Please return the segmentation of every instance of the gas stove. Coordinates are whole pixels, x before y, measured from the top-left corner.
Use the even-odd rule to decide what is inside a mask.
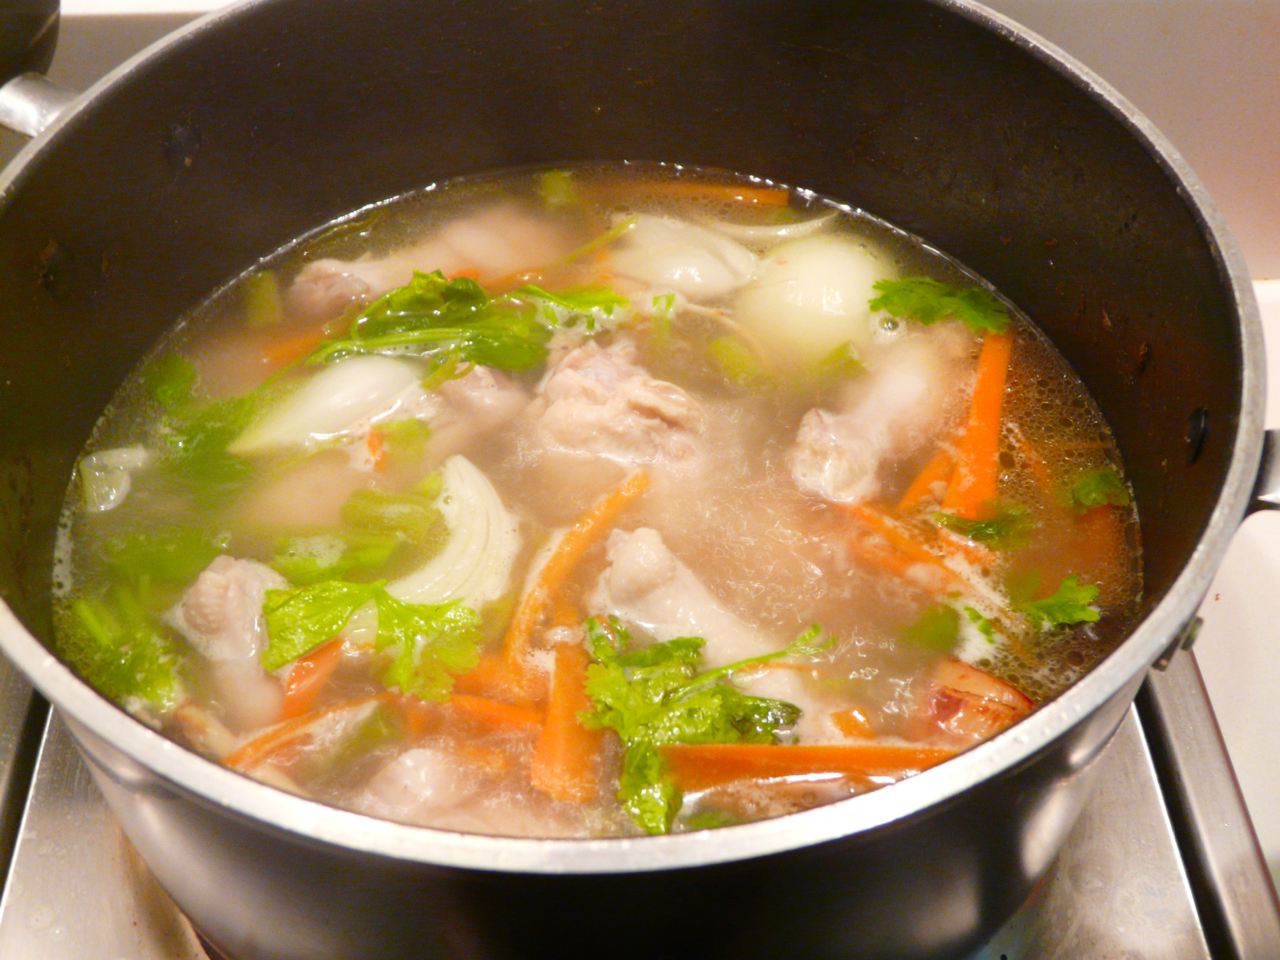
[[[1170,960],[1280,957],[1280,910],[1193,654],[1176,651],[1163,671],[1154,671],[1098,764],[1097,788],[1054,866],[1027,903],[972,960],[1020,960],[1024,958],[1166,958]],[[222,960],[204,949],[196,933],[158,885],[114,822],[60,719],[0,658],[0,957],[27,960]],[[52,77],[70,88],[83,89],[113,65],[214,4],[205,0],[121,4],[84,0],[66,5]],[[21,146],[17,138],[0,132],[0,163]],[[1280,383],[1280,360],[1273,352],[1272,378]]]

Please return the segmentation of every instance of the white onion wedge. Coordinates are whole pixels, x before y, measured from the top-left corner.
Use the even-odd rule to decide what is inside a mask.
[[[413,364],[385,356],[357,356],[333,364],[311,378],[300,388],[270,408],[229,445],[228,451],[237,456],[251,455],[281,448],[302,447],[338,437],[355,429],[390,416],[408,401],[418,399],[424,392],[414,393],[422,372]]]
[[[810,236],[824,229],[833,223],[839,215],[835,210],[810,219],[796,222],[773,224],[743,224],[712,218],[705,218],[698,221],[703,225],[742,243],[757,246],[764,246],[787,240],[792,240]]]
[[[617,273],[664,291],[670,290],[698,300],[714,299],[726,295],[751,279],[756,269],[757,256],[735,241],[720,233],[675,217],[639,213],[633,226],[619,241],[613,252],[612,265]]]
[[[514,561],[520,547],[518,520],[505,507],[489,480],[465,457],[455,454],[440,467],[443,483],[438,505],[449,529],[449,539],[443,550],[418,570],[390,584],[387,589],[395,598],[414,603],[441,603],[457,599],[477,609],[501,596],[506,590]]]
[[[151,453],[141,445],[99,451],[83,458],[78,465],[79,476],[85,507],[90,513],[101,513],[113,509],[125,500],[131,488],[132,473],[145,468],[151,461]]]

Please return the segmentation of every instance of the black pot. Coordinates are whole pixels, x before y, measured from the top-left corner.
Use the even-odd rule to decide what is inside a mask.
[[[1189,172],[1160,136],[1098,80],[1005,20],[960,0],[640,3],[258,0],[202,20],[117,71],[60,118],[0,177],[0,300],[3,479],[0,494],[0,646],[67,717],[112,808],[162,884],[212,943],[236,958],[544,957],[937,957],[963,954],[1005,920],[1048,866],[1081,806],[1092,767],[1152,661],[1181,637],[1255,488],[1262,441],[1260,322],[1243,267]],[[283,794],[180,750],[96,695],[47,652],[52,541],[66,479],[91,426],[125,373],[178,315],[287,239],[352,208],[458,174],[517,165],[587,159],[656,159],[742,170],[832,195],[894,222],[977,270],[1041,324],[1108,414],[1133,481],[1143,525],[1146,591],[1140,625],[1113,655],[1073,689],[994,741],[895,787],[799,815],[721,831],[644,840],[538,841],[466,836],[376,821]]]

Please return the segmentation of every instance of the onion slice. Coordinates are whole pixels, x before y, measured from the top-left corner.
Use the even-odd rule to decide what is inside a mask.
[[[418,570],[390,584],[387,591],[402,601],[416,603],[441,603],[457,599],[476,609],[498,598],[506,590],[520,542],[518,520],[505,507],[490,481],[465,457],[457,454],[447,459],[441,467],[443,485],[438,504],[449,529],[449,539],[443,550]]]
[[[810,236],[831,225],[838,215],[836,211],[832,211],[807,220],[780,224],[744,224],[712,218],[702,218],[699,222],[703,225],[745,244],[763,246],[778,242]]]

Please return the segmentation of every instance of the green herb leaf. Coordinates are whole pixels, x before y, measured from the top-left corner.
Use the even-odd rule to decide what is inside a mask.
[[[962,609],[967,618],[974,624],[981,635],[990,643],[995,644],[996,632],[995,624],[974,607],[965,605]]]
[[[631,636],[614,617],[607,627],[594,617],[585,624],[594,662],[588,667],[587,690],[594,708],[584,719],[591,725],[616,730],[626,747],[618,798],[631,817],[649,833],[667,833],[682,801],[679,792],[667,776],[658,746],[675,743],[775,742],[782,730],[799,720],[800,708],[783,701],[750,696],[720,680],[730,673],[761,661],[761,657],[699,675],[704,639],[688,636],[635,649]],[[814,633],[807,631],[797,649],[813,650]]]
[[[612,323],[631,306],[627,299],[609,288],[598,286],[579,287],[553,293],[535,285],[524,285],[506,296],[506,300],[533,304],[543,322],[552,327],[572,328],[581,323],[588,332],[594,332]]]
[[[267,270],[254,273],[244,280],[242,284],[246,325],[252,327],[268,326],[278,324],[283,320],[284,312],[283,300],[275,271]]]
[[[262,666],[269,671],[274,671],[295,660],[334,638],[341,632],[357,609],[376,599],[383,586],[379,583],[354,583],[336,580],[329,580],[293,589],[268,590],[264,597],[263,612],[268,634],[268,644],[261,656]]]
[[[1131,503],[1131,495],[1125,483],[1117,471],[1109,467],[1103,467],[1088,472],[1079,477],[1070,487],[1070,498],[1073,505],[1081,512],[1091,508],[1108,505],[1127,506]]]
[[[1004,505],[998,509],[994,516],[986,519],[969,519],[943,512],[935,512],[932,519],[935,523],[968,539],[986,544],[998,549],[1011,549],[1026,543],[1034,524],[1026,508],[1016,505]]]
[[[947,653],[953,650],[959,638],[959,614],[952,606],[939,603],[926,609],[915,622],[905,628],[902,632],[903,639],[921,649],[933,652]]]
[[[551,210],[555,210],[575,206],[580,202],[576,183],[572,173],[562,169],[553,169],[541,173],[538,178],[538,192],[546,207]]]
[[[846,341],[835,348],[817,363],[815,373],[820,383],[828,384],[862,374],[866,368],[852,342]]]
[[[227,551],[230,539],[225,535],[213,535],[197,529],[177,527],[165,527],[145,532],[133,532],[110,539],[102,545],[101,554],[105,565],[117,582],[127,584],[142,603],[152,609],[167,607],[174,598],[172,592],[187,585],[219,555]]]
[[[387,460],[394,464],[416,464],[421,463],[426,454],[427,448],[431,435],[430,427],[422,420],[413,418],[379,423],[377,428],[384,438],[384,449]]]
[[[765,387],[772,383],[774,378],[762,360],[741,338],[731,335],[727,335],[711,340],[706,347],[706,352],[725,380],[739,387],[750,389]]]
[[[877,281],[872,287],[880,294],[868,303],[872,310],[886,312],[893,316],[927,325],[946,320],[958,320],[977,333],[987,332],[1002,333],[1009,327],[1008,309],[993,295],[981,287],[957,288],[926,277],[908,277],[903,279]]]
[[[1016,604],[1017,608],[1027,615],[1034,625],[1042,629],[1047,629],[1084,622],[1097,622],[1100,617],[1099,611],[1092,605],[1099,594],[1099,588],[1091,584],[1081,584],[1075,576],[1067,576],[1051,596],[1038,600],[1027,600]]]
[[[172,410],[161,426],[160,437],[168,449],[164,464],[178,482],[204,501],[216,501],[234,492],[248,477],[251,468],[246,461],[227,452],[227,448],[246,428],[266,403],[263,395],[256,393],[199,405],[188,405]]]
[[[440,511],[434,504],[435,499],[415,494],[394,494],[373,490],[359,490],[352,493],[341,509],[342,520],[350,525],[364,530],[400,534],[409,542],[422,543],[439,538],[447,532],[447,526]]]
[[[135,593],[122,583],[101,596],[78,598],[58,612],[58,650],[72,668],[101,693],[129,709],[141,706],[161,715],[176,706],[182,692],[179,674],[182,659],[177,645],[163,627],[148,613]]]
[[[309,585],[325,580],[346,578],[352,575],[372,574],[382,570],[403,542],[402,538],[393,533],[362,530],[354,530],[288,538],[278,544],[270,565],[295,585]]]
[[[197,372],[192,362],[176,354],[168,354],[148,362],[142,372],[142,384],[148,395],[166,411],[171,411],[192,402],[197,378]]]

